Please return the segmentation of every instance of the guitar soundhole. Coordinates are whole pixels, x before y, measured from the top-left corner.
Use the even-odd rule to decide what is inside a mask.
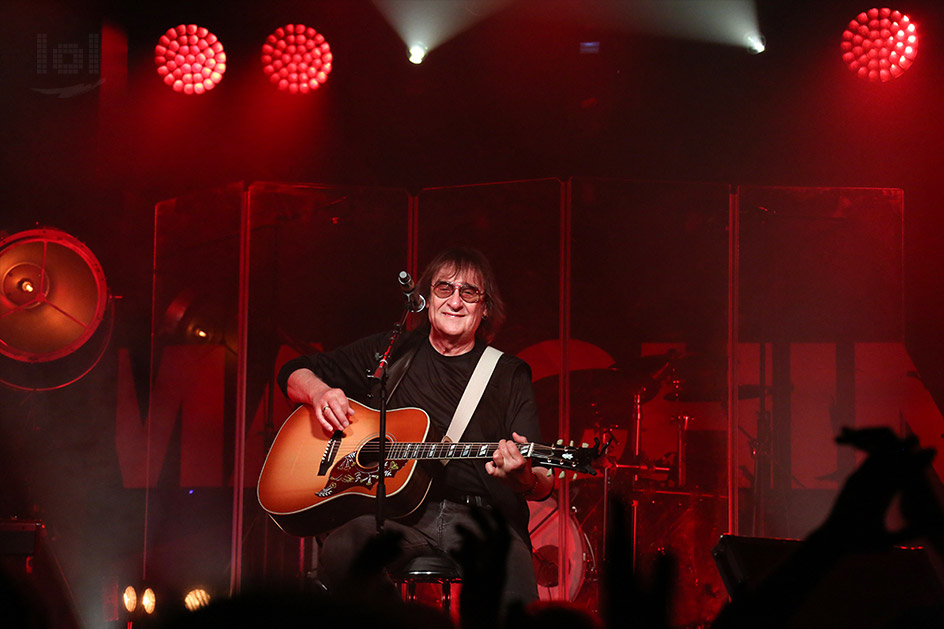
[[[362,469],[373,470],[377,468],[379,460],[380,437],[369,440],[360,449],[357,456],[357,463]],[[387,438],[386,442],[387,456],[389,458],[391,441]]]

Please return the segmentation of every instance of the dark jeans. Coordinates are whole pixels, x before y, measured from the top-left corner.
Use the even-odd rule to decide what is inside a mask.
[[[402,545],[403,554],[391,568],[395,568],[418,556],[450,552],[458,548],[461,543],[461,538],[457,530],[457,524],[478,531],[478,526],[470,515],[470,506],[445,500],[428,502],[420,507],[420,511],[403,520],[385,520],[384,529],[403,533]],[[376,520],[373,514],[358,517],[334,530],[324,538],[319,555],[319,577],[329,590],[343,582],[347,575],[352,558],[376,532]],[[517,533],[509,529],[512,538],[508,556],[505,588],[501,606],[506,609],[511,603],[520,601],[524,606],[538,598],[536,581],[530,549]]]

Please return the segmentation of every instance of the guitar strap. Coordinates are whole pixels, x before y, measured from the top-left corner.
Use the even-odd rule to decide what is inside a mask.
[[[461,398],[444,438],[443,442],[459,442],[480,400],[486,386],[502,353],[501,351],[489,346],[484,351],[477,364]],[[448,459],[441,460],[443,465],[448,464]]]
[[[412,347],[406,351],[403,355],[391,365],[388,374],[388,383],[387,402],[389,403],[393,395],[406,373],[419,348],[420,344],[414,343]]]

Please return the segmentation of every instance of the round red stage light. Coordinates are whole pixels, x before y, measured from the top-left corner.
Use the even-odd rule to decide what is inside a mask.
[[[167,85],[171,86],[174,91],[186,94],[202,94],[212,89],[221,81],[226,69],[226,55],[221,42],[206,28],[192,24],[186,25],[182,24],[168,30],[160,39],[155,48],[155,62],[158,66],[157,71]]]
[[[308,93],[319,88],[327,79],[332,69],[333,56],[324,37],[314,29],[303,24],[288,24],[269,35],[263,45],[261,58],[264,72],[271,82],[280,90],[292,93]]]
[[[853,19],[843,33],[841,47],[843,60],[858,77],[872,81],[888,81],[898,77],[911,66],[916,55],[918,44],[918,40],[916,27],[907,16],[898,11],[885,8],[873,8],[868,11],[861,13]]]

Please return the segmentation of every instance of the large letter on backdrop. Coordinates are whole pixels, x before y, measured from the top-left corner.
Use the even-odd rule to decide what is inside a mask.
[[[217,487],[222,485],[223,469],[224,382],[225,348],[217,345],[165,346],[151,395],[150,416],[142,422],[127,350],[120,350],[119,357],[116,445],[124,487],[144,488],[146,475],[148,486],[156,486],[178,416],[181,420],[181,439],[180,484],[184,487]],[[150,424],[150,461],[147,460],[148,421]]]

